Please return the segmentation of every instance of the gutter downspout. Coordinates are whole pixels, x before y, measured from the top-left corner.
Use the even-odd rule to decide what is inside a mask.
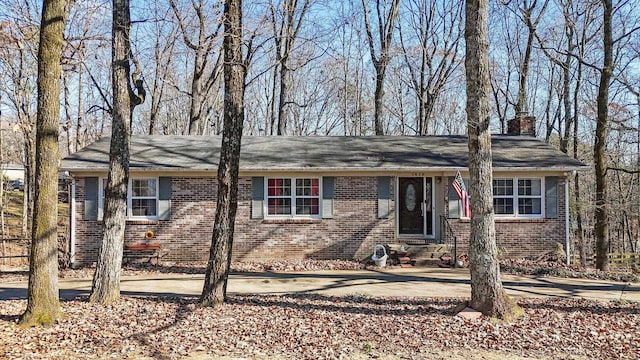
[[[76,213],[76,187],[75,178],[71,177],[70,180],[71,187],[70,192],[70,264],[71,268],[75,268],[76,244],[76,221],[75,217]]]
[[[569,202],[570,197],[569,192],[569,177],[565,175],[565,179],[564,183],[565,187],[565,238],[566,260],[566,264],[569,265],[571,264],[570,254],[571,256],[570,245],[570,235]]]

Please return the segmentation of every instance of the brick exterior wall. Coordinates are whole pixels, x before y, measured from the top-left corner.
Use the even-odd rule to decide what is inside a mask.
[[[564,189],[565,179],[561,177],[558,182],[558,218],[530,219],[501,219],[497,217],[495,221],[496,240],[500,258],[511,258],[536,257],[553,249],[556,243],[565,244],[565,202]],[[448,219],[454,233],[457,237],[458,254],[468,253],[470,229],[470,221],[466,219]]]
[[[371,252],[375,244],[394,241],[394,218],[384,219],[377,219],[377,177],[335,177],[334,218],[313,220],[290,220],[250,219],[250,200],[251,186],[250,179],[244,179],[240,183],[239,193],[240,197],[236,227],[237,234],[234,245],[234,257],[238,259],[258,259],[263,258],[288,259],[343,259],[364,258]]]
[[[333,218],[312,220],[294,219],[286,220],[264,219],[251,219],[251,177],[240,177],[239,182],[238,207],[236,219],[233,258],[241,260],[272,259],[360,259],[369,256],[375,244],[393,242],[395,234],[395,218],[377,219],[377,177],[335,177]],[[155,238],[151,241],[161,243],[162,261],[178,261],[183,262],[208,260],[215,214],[217,189],[215,177],[172,177],[171,221],[127,221],[125,239],[125,244],[145,243],[144,235],[149,229],[155,232]],[[76,264],[89,264],[97,258],[98,245],[101,238],[101,221],[83,221],[84,180],[79,177],[76,181]]]
[[[362,259],[370,255],[375,244],[399,242],[395,237],[395,201],[391,201],[391,217],[384,219],[377,218],[377,176],[342,177],[335,177],[333,219],[251,219],[251,177],[241,177],[239,181],[239,194],[233,251],[233,258],[237,260],[282,259]],[[145,231],[152,230],[156,237],[149,242],[161,243],[162,261],[190,262],[208,260],[216,203],[217,188],[215,177],[172,177],[171,219],[154,221],[126,221],[125,244],[145,243]],[[503,254],[512,257],[535,256],[550,249],[557,242],[564,242],[564,195],[559,196],[559,219],[513,220],[496,220],[498,246],[504,250]],[[84,178],[76,178],[76,264],[89,264],[95,261],[101,236],[102,221],[83,221]],[[469,220],[448,219],[459,240],[459,253],[468,250]],[[394,190],[395,178],[391,180],[391,199],[395,198]],[[559,189],[564,189],[564,180],[560,178]],[[442,181],[443,191],[446,197],[446,181]]]
[[[173,177],[172,182],[172,210],[171,221],[149,221],[143,220],[127,221],[125,232],[125,244],[145,243],[145,233],[149,230],[154,232],[155,238],[148,242],[161,243],[163,259],[174,261],[199,261],[208,259],[215,213],[217,188],[215,178],[209,177]],[[89,264],[97,259],[97,253],[102,234],[102,221],[93,221],[83,220],[84,206],[84,182],[81,178],[76,180],[76,262],[82,264]]]

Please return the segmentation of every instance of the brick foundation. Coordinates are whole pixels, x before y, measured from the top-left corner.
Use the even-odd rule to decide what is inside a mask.
[[[565,196],[558,196],[558,218],[548,219],[502,219],[496,216],[495,225],[497,246],[500,257],[507,258],[536,257],[553,249],[556,243],[565,244]],[[452,228],[458,239],[458,254],[468,253],[470,229],[470,221],[466,219],[449,219]],[[564,189],[564,179],[559,178],[558,189]]]
[[[330,219],[293,219],[287,220],[251,219],[251,177],[241,177],[239,181],[238,208],[236,219],[233,258],[241,260],[272,259],[360,259],[369,255],[375,244],[393,242],[395,218],[377,219],[377,177],[337,177],[335,183],[334,217]],[[186,262],[193,261],[204,261],[208,259],[215,213],[217,189],[215,179],[211,177],[172,177],[172,215],[169,221],[127,221],[125,240],[126,244],[143,243],[145,231],[152,230],[155,235],[153,241],[161,244],[163,256],[161,260]],[[76,179],[76,194],[76,263],[87,264],[95,261],[101,236],[102,221],[82,221],[84,192],[82,179]]]
[[[333,219],[251,219],[251,177],[241,177],[239,181],[238,208],[236,219],[233,258],[237,260],[278,259],[361,259],[371,254],[374,245],[397,242],[395,235],[395,202],[391,201],[392,216],[383,219],[377,218],[377,176],[343,177],[335,177]],[[171,219],[154,221],[127,221],[125,239],[125,244],[145,243],[144,235],[149,229],[156,235],[151,242],[161,244],[162,261],[190,262],[208,260],[215,213],[217,189],[215,177],[172,177]],[[559,219],[521,220],[496,220],[497,241],[504,255],[511,257],[535,256],[550,249],[556,242],[564,243],[564,196],[559,196]],[[101,236],[102,221],[83,221],[84,180],[76,177],[76,264],[89,264],[95,261]],[[459,253],[468,251],[469,220],[449,219],[450,223],[459,240]],[[391,199],[395,198],[392,185]],[[559,185],[564,185],[562,178]],[[441,186],[446,187],[445,180]]]

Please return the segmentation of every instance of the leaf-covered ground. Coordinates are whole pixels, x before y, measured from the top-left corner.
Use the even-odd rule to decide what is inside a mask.
[[[573,278],[583,278],[627,282],[640,282],[640,275],[630,270],[622,270],[605,272],[590,268],[585,268],[573,265],[569,266],[561,262],[553,261],[537,261],[522,259],[506,259],[500,261],[501,271],[508,274],[543,276],[551,276]],[[348,260],[318,260],[304,259],[306,260],[233,261],[231,267],[232,272],[256,272],[275,271],[279,272],[333,270],[361,270],[370,267],[361,262]],[[130,264],[124,266],[122,276],[136,276],[160,273],[204,274],[206,269],[206,263],[202,262],[183,263],[171,263],[165,262],[160,265],[153,265],[148,263]],[[92,278],[96,267],[85,267],[77,269],[62,269],[59,274],[60,278]],[[20,269],[14,269],[10,271],[0,271],[0,281],[26,281],[28,277],[27,266]]]
[[[26,307],[26,300],[0,301],[0,359],[140,359],[216,359],[220,358],[317,359],[501,359],[640,359],[640,304],[566,299],[518,299],[527,316],[510,325],[488,319],[466,320],[456,316],[454,310],[465,299],[376,297],[361,296],[333,297],[318,295],[234,295],[221,309],[199,308],[194,297],[172,298],[141,298],[125,297],[119,304],[107,307],[91,304],[82,298],[61,303],[65,317],[52,327],[21,329],[15,323]],[[233,271],[243,272],[363,269],[361,263],[346,261],[312,261],[290,262],[233,263]],[[510,272],[558,275],[558,270],[569,277],[582,270],[551,263],[522,261],[503,264]],[[128,276],[158,273],[203,273],[205,264],[166,264],[160,267],[143,265],[127,266],[122,272]],[[61,278],[91,278],[94,268],[60,271]],[[26,272],[0,272],[0,281],[26,280]],[[619,275],[588,272],[587,277],[605,278]]]
[[[15,325],[18,317],[26,307],[26,300],[0,301],[0,358],[5,359],[129,359],[146,358],[163,359],[258,358],[281,359],[365,359],[370,358],[413,359],[456,359],[473,358],[496,359],[640,359],[640,304],[559,299],[518,299],[526,313],[525,317],[509,325],[486,318],[466,320],[454,315],[454,308],[462,303],[464,299],[376,297],[363,296],[331,297],[316,295],[254,295],[249,296],[231,296],[229,303],[217,309],[198,307],[196,298],[123,298],[118,304],[105,307],[89,303],[82,298],[62,303],[64,318],[52,327],[23,329]]]

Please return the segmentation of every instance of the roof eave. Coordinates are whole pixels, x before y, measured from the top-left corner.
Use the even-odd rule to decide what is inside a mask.
[[[326,172],[328,173],[335,172],[435,172],[433,173],[457,171],[468,172],[468,167],[406,167],[395,166],[391,167],[276,167],[241,167],[240,172],[263,172],[267,173],[284,172]],[[538,166],[534,167],[493,167],[492,171],[509,172],[559,172],[586,171],[590,168],[586,166],[565,166],[543,167]],[[131,167],[129,170],[139,172],[177,172],[190,171],[213,172],[217,171],[217,167]],[[108,167],[61,167],[60,171],[77,172],[91,172],[108,171]]]

